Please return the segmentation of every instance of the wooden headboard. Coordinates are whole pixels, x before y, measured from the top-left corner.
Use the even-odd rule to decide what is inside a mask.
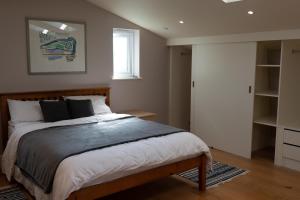
[[[63,96],[76,96],[95,95],[99,95],[106,96],[106,103],[109,107],[110,103],[110,88],[106,87],[102,88],[98,88],[80,89],[65,90],[51,91],[27,92],[19,93],[14,93],[0,94],[0,104],[1,120],[2,132],[1,130],[2,141],[2,145],[3,149],[5,148],[8,138],[8,121],[10,120],[10,116],[8,106],[7,99],[20,100],[26,101],[51,100],[63,99]]]

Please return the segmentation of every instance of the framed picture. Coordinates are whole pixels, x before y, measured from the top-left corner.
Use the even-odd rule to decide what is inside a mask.
[[[56,21],[26,18],[27,30],[27,40],[28,70],[29,74],[40,74],[63,73],[87,73],[86,58],[86,24],[82,23],[62,21]]]

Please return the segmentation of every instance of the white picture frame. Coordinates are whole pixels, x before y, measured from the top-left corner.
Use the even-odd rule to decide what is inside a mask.
[[[27,49],[28,69],[28,73],[32,75],[37,74],[47,74],[70,73],[87,73],[86,50],[86,24],[83,22],[75,22],[59,20],[50,20],[40,19],[26,18],[27,36]]]

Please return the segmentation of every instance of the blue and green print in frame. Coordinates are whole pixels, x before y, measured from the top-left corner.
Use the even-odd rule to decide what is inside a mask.
[[[27,23],[27,32],[28,70],[30,74],[38,74],[61,73],[86,73],[86,27],[85,23],[70,22],[64,21],[55,21],[35,19],[26,19]]]

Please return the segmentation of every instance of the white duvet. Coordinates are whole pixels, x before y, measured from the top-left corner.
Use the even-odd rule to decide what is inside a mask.
[[[11,134],[2,158],[2,170],[10,181],[13,177],[19,182],[23,184],[36,199],[41,200],[62,200],[67,198],[72,192],[84,187],[114,180],[118,178],[177,161],[193,157],[204,153],[211,159],[209,149],[205,143],[199,138],[193,134],[188,132],[182,132],[160,137],[151,138],[143,140],[92,151],[69,157],[62,161],[57,169],[54,179],[52,192],[46,195],[40,188],[36,186],[30,181],[24,177],[20,171],[15,165],[17,149],[20,138],[25,134],[35,130],[56,126],[60,126],[76,124],[82,124],[94,122],[104,123],[108,120],[117,119],[125,116],[118,114],[107,114],[90,117],[51,123],[44,123],[40,122],[30,123],[22,123],[14,124],[11,129]]]

